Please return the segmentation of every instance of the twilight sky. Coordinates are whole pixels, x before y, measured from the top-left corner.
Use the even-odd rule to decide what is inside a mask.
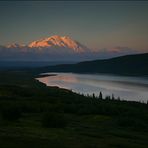
[[[46,1],[42,2],[37,1],[29,2],[10,2],[8,1],[4,2],[0,1],[0,45],[10,44],[15,42],[19,43],[26,44],[34,40],[51,36],[57,34],[63,36],[67,35],[77,40],[83,44],[91,48],[97,49],[106,48],[112,48],[117,46],[124,47],[128,47],[132,49],[137,49],[141,51],[148,51],[148,2],[84,2],[50,2]]]

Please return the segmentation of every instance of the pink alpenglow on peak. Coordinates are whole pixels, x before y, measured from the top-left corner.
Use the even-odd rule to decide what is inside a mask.
[[[5,46],[8,48],[20,48],[25,47],[25,45],[16,43],[12,43],[14,44],[9,44]]]
[[[59,47],[71,49],[75,52],[85,52],[89,50],[88,48],[76,41],[67,36],[63,36],[63,37],[57,35],[53,35],[55,36],[52,36],[48,38],[42,39],[35,41],[31,42],[28,46],[28,47],[33,48],[38,48],[38,47],[42,48],[46,48]]]

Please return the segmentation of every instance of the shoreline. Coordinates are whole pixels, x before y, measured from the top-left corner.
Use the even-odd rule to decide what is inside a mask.
[[[57,74],[39,74],[39,76],[38,74],[36,78],[42,78],[50,76],[57,76]]]

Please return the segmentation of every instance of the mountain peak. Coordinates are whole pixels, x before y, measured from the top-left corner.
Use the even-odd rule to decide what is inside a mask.
[[[6,45],[7,48],[20,48],[25,46],[26,45],[15,43],[11,44]]]
[[[58,35],[54,35],[48,38],[58,38],[59,39],[64,38],[67,39],[65,38],[69,39],[67,38],[72,39],[68,36],[62,36]]]
[[[62,37],[58,35],[54,35],[50,37],[49,36],[49,40],[51,38],[57,39],[61,39]]]
[[[55,39],[53,40],[61,41],[65,40],[74,41],[71,37],[67,36],[64,36],[54,35],[48,38],[43,39],[46,40],[50,40]]]
[[[60,47],[64,48],[71,49],[75,52],[84,52],[89,49],[78,42],[72,39],[68,36],[64,36],[54,35],[53,36],[46,38],[31,42],[28,46],[31,48],[53,48],[51,47],[62,48]]]

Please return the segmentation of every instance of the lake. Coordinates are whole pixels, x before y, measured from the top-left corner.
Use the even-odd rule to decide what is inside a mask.
[[[139,77],[119,76],[114,75],[96,74],[85,74],[65,73],[45,73],[48,74],[52,74],[52,76],[47,76],[39,78],[36,79],[43,83],[44,83],[48,86],[57,86],[61,88],[64,88],[72,90],[74,92],[92,95],[93,93],[97,96],[98,96],[100,91],[102,92],[104,98],[106,95],[110,95],[114,94],[115,98],[120,97],[120,99],[125,100],[136,101],[147,102],[148,98],[148,77]]]

